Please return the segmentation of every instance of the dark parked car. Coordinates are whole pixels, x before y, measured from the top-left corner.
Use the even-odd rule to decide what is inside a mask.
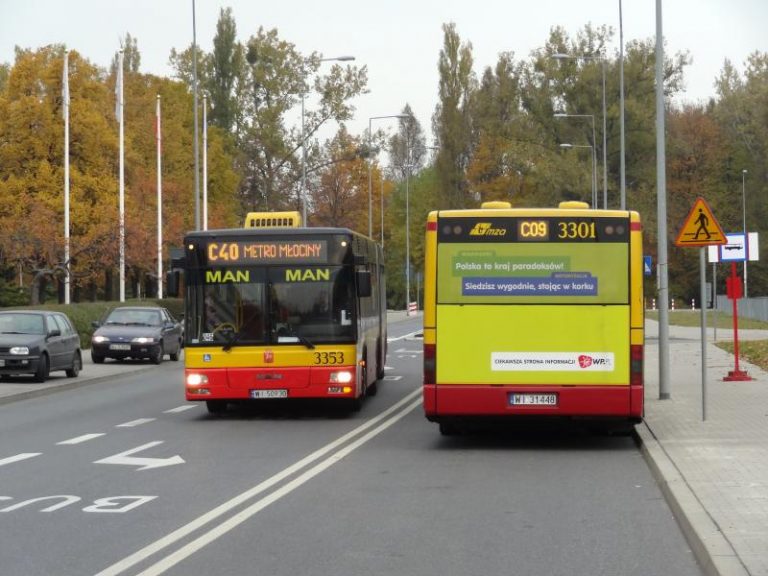
[[[114,308],[106,317],[103,322],[94,322],[93,325],[96,329],[92,337],[91,357],[94,363],[101,363],[107,358],[122,360],[128,358],[137,359],[146,358],[157,364],[161,363],[164,355],[168,354],[171,360],[177,361],[182,347],[182,327],[165,308],[153,306],[126,306]]]
[[[77,377],[82,367],[82,360],[79,336],[68,316],[60,312],[28,310],[0,311],[0,376],[4,379],[10,376],[29,374],[33,375],[36,382],[44,382],[52,371],[65,370],[68,377]]]

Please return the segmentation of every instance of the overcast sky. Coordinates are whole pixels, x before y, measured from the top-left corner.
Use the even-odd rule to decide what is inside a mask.
[[[221,7],[232,7],[240,40],[244,42],[260,27],[278,29],[280,38],[294,44],[303,53],[318,51],[326,57],[355,55],[357,65],[368,66],[370,94],[356,99],[356,117],[349,127],[355,134],[367,129],[369,117],[399,113],[408,101],[427,135],[431,137],[431,117],[437,101],[437,62],[442,43],[442,23],[455,22],[462,41],[472,42],[476,73],[480,75],[485,67],[494,65],[501,51],[513,51],[518,59],[527,59],[530,52],[544,45],[552,26],[561,25],[572,36],[586,24],[613,26],[616,32],[613,48],[618,48],[619,0],[463,0],[367,2],[363,0],[197,0],[195,6],[198,47],[210,52]],[[128,33],[138,39],[142,71],[160,75],[172,75],[168,62],[171,48],[182,49],[192,43],[192,0],[0,0],[0,62],[13,62],[14,47],[35,48],[59,42],[105,68],[119,46],[119,39]],[[748,55],[755,50],[768,53],[768,0],[663,0],[663,22],[668,54],[688,50],[694,63],[686,69],[687,101],[701,101],[715,95],[713,83],[727,57],[741,70]],[[623,0],[624,41],[655,38],[655,0]],[[388,128],[386,121],[376,121],[374,128]]]

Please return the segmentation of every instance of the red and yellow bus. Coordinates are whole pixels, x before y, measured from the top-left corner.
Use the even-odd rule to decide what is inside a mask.
[[[642,237],[640,216],[634,211],[595,210],[580,202],[564,202],[557,208],[535,209],[511,208],[507,202],[484,203],[481,209],[434,211],[428,215],[425,250],[424,361],[423,402],[427,419],[439,423],[442,434],[453,433],[462,419],[491,417],[558,416],[593,418],[624,428],[640,421],[643,414],[643,369],[644,335]]]
[[[345,228],[305,228],[288,225],[284,227],[197,231],[186,235],[184,266],[185,290],[185,390],[187,400],[205,401],[211,414],[225,410],[229,402],[281,398],[345,398],[352,409],[358,408],[364,396],[375,394],[377,381],[383,377],[387,345],[384,260],[381,248],[372,240]]]

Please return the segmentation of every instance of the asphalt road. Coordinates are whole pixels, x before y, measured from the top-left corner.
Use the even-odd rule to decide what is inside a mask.
[[[595,437],[574,426],[509,427],[444,439],[424,417],[420,403],[421,339],[408,335],[420,330],[420,318],[391,324],[387,377],[360,412],[350,414],[323,403],[278,404],[233,410],[221,417],[209,416],[204,406],[183,401],[181,363],[167,362],[146,372],[0,407],[0,572],[5,576],[110,574],[237,575],[463,575],[528,574],[597,575],[702,574],[632,438]]]

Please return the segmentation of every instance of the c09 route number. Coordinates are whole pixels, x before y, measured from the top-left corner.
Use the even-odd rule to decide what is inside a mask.
[[[344,352],[313,352],[314,362],[315,365],[339,365],[344,363]]]
[[[594,239],[596,238],[594,222],[558,222],[558,238],[571,240],[576,239]]]
[[[547,241],[549,238],[549,222],[545,220],[523,220],[518,222],[518,235],[519,239],[527,241]]]

